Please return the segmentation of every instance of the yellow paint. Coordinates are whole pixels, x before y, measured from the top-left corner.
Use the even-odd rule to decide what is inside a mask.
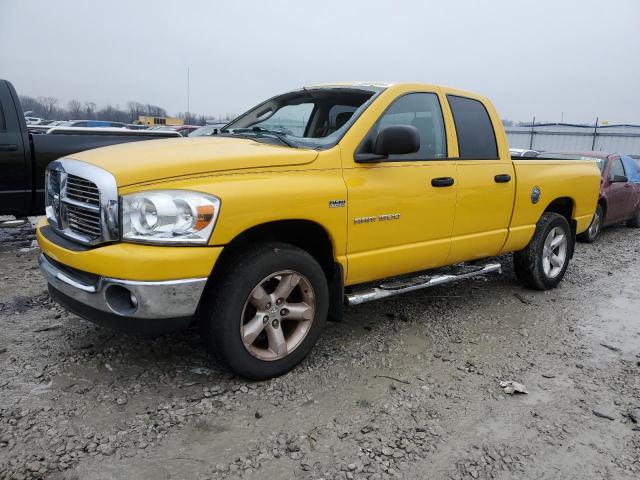
[[[83,251],[73,251],[65,249],[49,241],[41,234],[40,228],[48,223],[44,219],[39,222],[36,234],[38,243],[45,254],[60,263],[79,270],[112,278],[128,280],[151,281],[208,277],[217,259],[222,251],[221,247],[174,247],[156,246],[125,243],[118,243]]]
[[[588,228],[596,208],[600,182],[600,178],[594,176],[594,170],[597,169],[595,161],[529,160],[514,160],[517,185],[514,208],[510,229],[518,231],[518,235],[510,235],[500,253],[505,253],[522,249],[527,245],[533,233],[537,221],[551,202],[558,198],[569,197],[575,205],[572,217],[577,223],[577,233],[581,233]],[[537,204],[531,204],[531,191],[536,185],[541,189],[541,195]],[[530,235],[523,234],[526,230]]]
[[[280,220],[304,220],[316,223],[326,231],[332,242],[334,259],[344,267],[346,285],[353,284],[522,249],[527,245],[545,208],[556,198],[569,197],[574,204],[573,216],[579,233],[588,227],[597,202],[600,173],[593,161],[569,161],[511,160],[503,127],[495,110],[487,99],[467,92],[422,84],[397,84],[388,86],[359,118],[335,147],[325,150],[294,149],[258,143],[248,139],[212,137],[170,139],[125,144],[74,154],[73,158],[99,166],[115,174],[121,195],[151,189],[187,189],[214,194],[221,199],[220,216],[208,247],[166,247],[119,243],[80,252],[72,252],[52,244],[38,234],[38,240],[44,252],[60,262],[78,269],[112,277],[146,280],[209,276],[223,247],[243,232],[257,225]],[[353,154],[364,137],[386,108],[399,96],[411,92],[432,92],[439,96],[446,128],[448,159],[401,162],[355,163]],[[446,99],[447,92],[478,99],[486,106],[496,131],[499,159],[457,160],[458,148],[454,123]],[[436,177],[454,177],[454,187],[432,188],[430,181]],[[511,174],[512,182],[500,184],[493,181],[497,174]],[[542,190],[538,204],[531,203],[531,191],[536,185]],[[344,208],[328,208],[331,200],[347,200]],[[355,224],[354,218],[374,217],[377,221]],[[379,215],[390,215],[380,221]]]
[[[224,137],[210,137],[204,136],[192,138],[175,138],[120,144],[70,155],[69,157],[98,166],[113,173],[120,187],[134,184],[154,182],[165,179],[175,180],[182,176],[214,173],[218,174],[231,171],[292,166],[312,163],[319,153],[313,150],[295,149],[259,143],[249,139]]]

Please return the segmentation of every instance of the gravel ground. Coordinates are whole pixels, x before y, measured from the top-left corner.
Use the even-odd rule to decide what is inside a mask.
[[[252,383],[229,375],[207,355],[194,330],[155,338],[130,337],[99,328],[63,311],[50,301],[38,269],[31,228],[0,231],[0,366],[0,479],[117,479],[300,478],[319,479],[448,478],[452,479],[521,478],[637,479],[640,475],[640,426],[630,418],[640,405],[640,238],[636,230],[620,227],[605,230],[596,245],[579,245],[564,282],[555,291],[537,292],[522,289],[515,281],[508,256],[500,259],[507,268],[504,274],[465,281],[348,309],[343,323],[330,324],[310,357],[292,373],[271,381]],[[500,387],[501,380],[522,383],[529,393],[508,395]]]

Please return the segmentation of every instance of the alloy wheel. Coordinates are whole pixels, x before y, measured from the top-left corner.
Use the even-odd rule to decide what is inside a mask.
[[[566,232],[561,227],[554,227],[547,236],[544,243],[542,259],[542,264],[545,275],[549,278],[552,279],[558,276],[561,272],[567,260],[567,247],[568,245]]]
[[[309,332],[315,316],[316,302],[312,286],[308,279],[303,275],[297,272],[288,270],[274,273],[266,277],[255,286],[246,301],[242,313],[242,319],[240,329],[240,334],[245,347],[252,355],[262,360],[271,361],[282,359],[295,350],[302,342]]]

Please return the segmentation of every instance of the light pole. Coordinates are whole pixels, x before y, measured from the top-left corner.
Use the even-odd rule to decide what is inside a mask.
[[[189,114],[190,108],[190,69],[191,68],[187,67],[187,116],[187,123],[188,121]]]

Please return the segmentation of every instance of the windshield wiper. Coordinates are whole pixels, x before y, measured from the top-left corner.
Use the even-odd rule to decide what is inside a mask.
[[[271,130],[267,129],[257,126],[247,128],[243,128],[225,129],[220,130],[221,133],[230,134],[238,133],[241,134],[252,133],[272,135],[279,140],[284,144],[289,147],[296,148],[290,141],[286,139],[286,133],[282,131],[276,130]]]

